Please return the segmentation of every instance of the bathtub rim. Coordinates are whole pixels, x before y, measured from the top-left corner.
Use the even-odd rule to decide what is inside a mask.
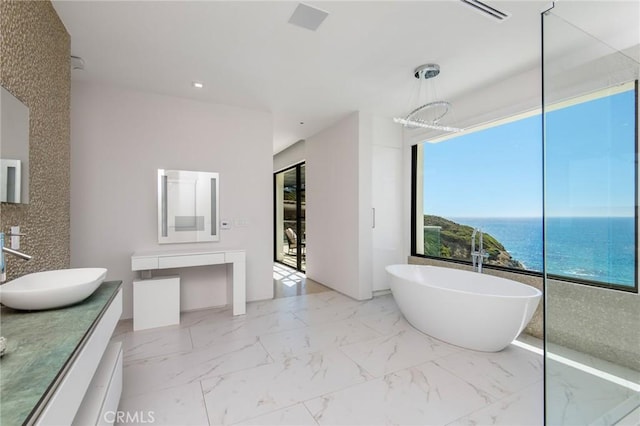
[[[530,299],[541,298],[543,295],[543,291],[531,285],[511,279],[488,274],[482,274],[477,272],[460,269],[431,265],[410,264],[394,264],[385,266],[385,271],[393,277],[409,281],[418,285],[440,290],[475,296],[496,298],[513,299]],[[477,274],[502,281],[506,281],[525,287],[534,294],[522,295],[509,295],[490,293],[483,293],[457,289],[420,282],[413,280],[409,277],[401,276],[388,269],[394,267],[408,267],[418,269],[422,269],[426,268],[450,271],[456,271],[453,273],[468,274]]]

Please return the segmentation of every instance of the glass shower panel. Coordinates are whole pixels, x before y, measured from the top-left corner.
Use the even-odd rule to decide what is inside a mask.
[[[544,178],[545,319],[545,415],[547,425],[611,425],[620,422],[640,424],[640,299],[638,293],[638,123],[638,80],[640,68],[640,6],[638,2],[559,2],[542,16],[543,52]]]

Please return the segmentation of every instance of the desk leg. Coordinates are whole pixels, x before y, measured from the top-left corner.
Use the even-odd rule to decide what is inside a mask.
[[[233,295],[232,297],[233,315],[242,315],[246,313],[246,272],[245,267],[246,267],[244,259],[237,259],[232,262],[232,274],[233,276],[232,281],[232,291]]]
[[[233,262],[233,315],[244,315],[247,311],[247,291],[245,265],[245,261],[241,262]]]

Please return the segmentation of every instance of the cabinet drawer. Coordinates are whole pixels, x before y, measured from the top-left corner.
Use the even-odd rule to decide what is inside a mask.
[[[108,346],[77,413],[71,426],[101,425],[113,425],[121,394],[122,388],[123,369],[122,362],[122,344],[119,342],[112,342]]]
[[[197,266],[219,264],[225,263],[225,257],[224,253],[214,253],[210,254],[198,254],[174,256],[163,256],[158,259],[158,267],[162,269],[165,268],[176,268]]]
[[[132,257],[131,261],[132,263],[132,271],[149,270],[158,269],[158,257]]]

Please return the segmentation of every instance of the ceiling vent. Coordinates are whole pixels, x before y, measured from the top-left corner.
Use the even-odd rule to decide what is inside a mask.
[[[302,3],[299,3],[288,22],[292,24],[315,32],[320,25],[328,15],[328,12],[318,9]]]
[[[508,12],[502,11],[491,6],[478,0],[460,0],[465,4],[471,7],[476,11],[484,16],[492,19],[499,22],[502,22],[510,17],[512,15]]]

